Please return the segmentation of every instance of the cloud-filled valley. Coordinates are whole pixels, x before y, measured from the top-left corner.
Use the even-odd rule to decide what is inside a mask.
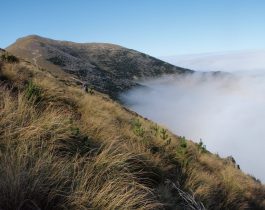
[[[176,134],[181,135],[198,142],[201,138],[206,145],[207,149],[224,157],[232,155],[244,171],[255,176],[265,182],[265,170],[262,163],[264,158],[265,138],[265,74],[261,70],[257,71],[250,71],[252,65],[247,64],[244,73],[236,73],[230,74],[196,73],[184,76],[169,76],[157,79],[141,82],[146,88],[136,88],[125,93],[121,97],[128,105],[131,109],[148,118],[166,126]],[[233,60],[227,61],[227,55],[220,63],[225,63],[238,62],[238,68],[244,67],[244,59]],[[233,71],[233,67],[224,65],[219,67],[223,70]],[[203,66],[207,68],[206,59]],[[211,68],[211,58],[208,65]],[[191,64],[194,59],[190,59]]]

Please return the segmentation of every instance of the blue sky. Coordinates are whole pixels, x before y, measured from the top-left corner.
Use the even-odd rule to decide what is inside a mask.
[[[0,47],[6,47],[20,37],[31,34],[36,34],[54,39],[75,41],[76,42],[106,42],[118,44],[131,48],[156,56],[161,56],[237,50],[260,49],[265,49],[265,1],[261,0],[41,0],[16,0],[10,1],[4,0],[0,0],[1,10],[0,33]]]

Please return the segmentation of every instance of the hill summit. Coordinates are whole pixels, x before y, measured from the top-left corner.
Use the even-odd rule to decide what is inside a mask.
[[[164,74],[176,74],[191,73],[191,70],[180,68],[143,53],[117,45],[104,43],[77,43],[66,41],[58,41],[34,35],[31,35],[26,37],[18,39],[16,42],[7,48],[8,51],[17,56],[22,57],[41,67],[57,73],[63,71],[72,74],[82,82],[86,82],[97,90],[114,97],[119,93],[134,86],[138,85],[138,81],[141,79],[160,76]]]

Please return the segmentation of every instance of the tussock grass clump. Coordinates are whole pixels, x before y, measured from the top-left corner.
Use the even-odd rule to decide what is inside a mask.
[[[1,209],[26,209],[30,206],[34,206],[43,209],[55,209],[60,202],[62,202],[64,189],[67,185],[66,171],[61,169],[66,169],[68,165],[62,162],[53,152],[57,141],[61,139],[66,139],[70,137],[69,126],[64,116],[60,115],[60,110],[49,109],[43,112],[39,112],[33,104],[29,102],[25,94],[21,94],[14,96],[8,89],[1,88],[0,95],[0,169],[0,205]]]
[[[39,87],[31,81],[30,80],[26,88],[25,94],[28,100],[32,100],[36,102],[40,101],[41,100],[41,96],[42,92],[41,88]]]
[[[80,138],[81,134],[75,130],[69,116],[67,117],[63,111],[50,107],[41,111],[37,110],[39,105],[28,99],[27,92],[15,95],[5,88],[1,88],[0,95],[0,195],[0,209],[50,209],[156,209],[162,206],[156,199],[153,190],[147,186],[147,182],[140,179],[143,168],[134,163],[141,161],[141,157],[123,148],[122,144],[114,143],[96,148],[87,146],[88,138]],[[77,144],[75,148],[71,147],[76,140]]]
[[[155,200],[156,198],[153,190],[145,185],[143,181],[140,177],[143,172],[138,167],[132,160],[141,158],[136,155],[127,151],[125,154],[123,149],[119,145],[111,144],[106,147],[91,161],[83,160],[83,169],[78,169],[75,180],[75,192],[74,196],[71,200],[73,205],[91,207],[98,209],[158,209],[163,206],[156,201]],[[80,197],[80,199],[76,199],[76,197]]]

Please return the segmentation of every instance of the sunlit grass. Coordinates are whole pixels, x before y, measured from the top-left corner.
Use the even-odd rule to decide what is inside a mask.
[[[194,195],[196,200],[201,201],[207,209],[243,209],[250,208],[265,209],[265,188],[259,183],[243,173],[232,164],[204,150],[185,138],[176,136],[166,129],[149,121],[134,113],[127,110],[118,103],[111,100],[107,96],[97,92],[93,94],[85,93],[66,73],[59,79],[41,69],[37,69],[27,63],[21,62],[17,64],[5,64],[0,73],[2,79],[0,95],[0,208],[7,209],[39,208],[44,209],[169,209],[181,209],[187,204],[171,184],[178,186],[189,195]],[[37,87],[38,101],[34,100],[35,91],[31,91],[31,98],[27,93],[30,83]]]

